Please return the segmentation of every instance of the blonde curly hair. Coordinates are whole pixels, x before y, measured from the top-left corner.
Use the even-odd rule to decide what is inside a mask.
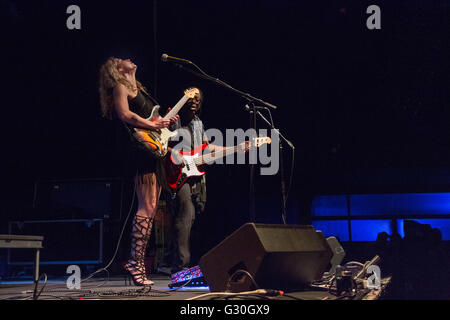
[[[99,91],[100,101],[102,116],[108,119],[113,119],[115,108],[113,98],[113,89],[120,83],[134,92],[135,89],[129,81],[122,76],[118,70],[117,65],[117,57],[109,57],[106,61],[100,68],[99,73]],[[148,93],[146,89],[139,81],[136,81],[137,89],[144,91],[147,95]]]

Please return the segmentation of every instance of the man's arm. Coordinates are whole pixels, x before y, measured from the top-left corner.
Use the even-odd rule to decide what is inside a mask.
[[[228,149],[234,148],[234,146],[230,147],[222,146],[215,145],[208,142],[210,141],[207,140],[203,142],[209,146],[207,148],[209,149],[211,153],[220,152],[222,152]],[[249,151],[250,145],[251,144],[247,141],[244,141],[236,146],[238,152],[245,152]]]
[[[210,144],[209,141],[205,141],[207,142],[203,142],[208,145],[207,149],[211,151],[209,152],[215,153],[213,152],[218,152],[226,149],[228,147],[215,145],[214,144]]]

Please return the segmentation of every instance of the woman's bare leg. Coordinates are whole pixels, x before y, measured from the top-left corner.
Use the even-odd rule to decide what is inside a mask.
[[[125,268],[134,276],[135,280],[143,285],[150,285],[154,283],[147,279],[146,276],[144,261],[147,245],[149,241],[153,225],[153,220],[156,214],[159,197],[161,192],[161,188],[157,182],[156,176],[154,173],[139,175],[135,177],[136,193],[138,201],[138,209],[133,220],[133,224],[131,246],[131,258]]]

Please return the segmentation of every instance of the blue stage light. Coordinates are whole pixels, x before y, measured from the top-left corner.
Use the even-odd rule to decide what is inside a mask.
[[[335,236],[340,242],[345,241],[349,241],[349,235],[348,220],[316,220],[311,223],[316,230],[321,230],[325,237]]]
[[[375,241],[379,233],[385,232],[389,234],[392,234],[391,220],[351,220],[351,225],[352,241]]]

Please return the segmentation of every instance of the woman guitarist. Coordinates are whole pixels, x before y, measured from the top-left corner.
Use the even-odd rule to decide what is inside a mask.
[[[153,108],[157,103],[135,77],[137,66],[129,59],[123,60],[119,58],[111,57],[100,67],[99,82],[99,90],[101,107],[103,116],[109,119],[118,119],[122,121],[131,134],[131,128],[139,128],[151,130],[166,128],[177,120],[178,116],[167,119],[161,118],[151,121],[147,119],[150,115]],[[130,138],[130,143],[136,145],[132,148],[134,154],[136,174],[134,181],[138,204],[138,208],[132,223],[131,246],[131,255],[124,267],[134,284],[140,286],[148,286],[154,283],[147,278],[144,262],[145,253],[150,236],[161,190],[161,184],[157,176],[158,161],[150,156],[149,152],[136,140]]]

